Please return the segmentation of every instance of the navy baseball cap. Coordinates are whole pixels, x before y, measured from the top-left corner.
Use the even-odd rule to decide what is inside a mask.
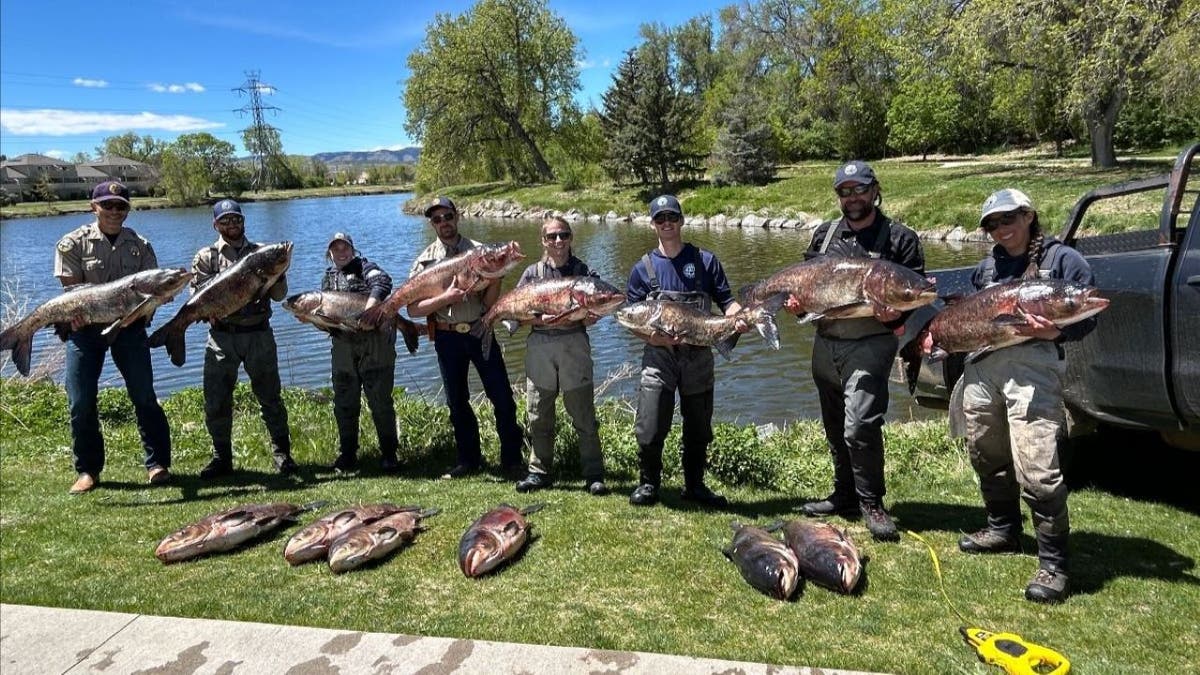
[[[352,249],[356,249],[352,238],[350,234],[345,232],[336,232],[329,241],[327,245],[327,249],[337,241],[341,241],[349,245]]]
[[[112,200],[119,200],[130,204],[130,193],[128,188],[122,183],[115,181],[107,181],[96,185],[92,192],[92,202],[100,202]]]
[[[682,215],[682,208],[677,198],[672,195],[663,195],[656,198],[650,202],[649,215],[652,220],[658,213],[665,211],[676,213]]]
[[[867,163],[856,160],[847,163],[838,168],[835,174],[834,185],[835,188],[845,183],[870,184],[876,181],[876,177],[872,168]]]
[[[428,218],[432,213],[435,210],[439,208],[445,208],[456,213],[458,212],[453,202],[448,197],[437,197],[424,209],[424,216]]]
[[[213,221],[215,222],[223,216],[229,214],[235,214],[242,215],[242,211],[240,206],[236,201],[229,199],[225,199],[216,203],[213,208]]]

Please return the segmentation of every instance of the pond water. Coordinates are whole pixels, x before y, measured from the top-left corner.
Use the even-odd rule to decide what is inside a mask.
[[[349,231],[362,254],[381,265],[400,283],[417,255],[434,237],[425,219],[401,212],[401,205],[410,194],[379,195],[307,199],[243,204],[249,238],[259,242],[294,241],[295,251],[288,278],[291,293],[318,288],[325,265],[324,247],[333,231]],[[809,371],[813,328],[799,325],[785,312],[778,316],[782,349],[774,352],[752,334],[741,339],[732,362],[716,357],[716,417],[721,420],[761,424],[819,417],[819,405]],[[53,246],[63,234],[91,220],[86,214],[0,221],[0,272],[6,305],[25,308],[23,314],[61,291],[53,273]],[[735,290],[800,259],[812,233],[807,231],[688,228],[685,239],[717,253]],[[161,267],[189,267],[196,250],[216,240],[209,207],[132,212],[126,224],[152,241]],[[657,243],[652,227],[625,223],[576,223],[575,253],[607,280],[623,289],[633,263]],[[272,321],[279,348],[281,378],[285,386],[318,388],[330,386],[328,337],[276,306]],[[632,397],[642,343],[608,317],[591,328],[597,383],[604,383],[602,396]],[[200,384],[207,324],[195,324],[187,332],[187,364],[174,368],[163,349],[153,350],[153,364],[159,396]],[[430,344],[423,340],[416,355],[401,354],[397,360],[396,385],[430,400],[442,400],[436,357]],[[463,233],[481,242],[519,241],[531,264],[540,255],[539,224],[525,221],[467,220],[460,226]],[[929,241],[925,244],[928,270],[974,264],[985,252],[979,245],[953,247]],[[501,329],[499,336],[512,382],[522,384],[525,329],[508,338]],[[902,387],[893,386],[890,420],[930,417],[933,413],[916,406]],[[40,331],[34,342],[34,367],[44,359],[61,361],[63,348],[50,330]],[[178,310],[184,295],[159,309],[154,322],[158,326]],[[101,384],[120,387],[120,375],[108,360]],[[521,266],[505,279],[505,291],[517,282]],[[14,374],[6,357],[2,374]],[[472,391],[481,391],[473,372]]]

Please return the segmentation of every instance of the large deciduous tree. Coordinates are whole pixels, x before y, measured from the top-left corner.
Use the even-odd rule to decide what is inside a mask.
[[[119,135],[107,137],[95,149],[98,157],[111,156],[121,157],[146,163],[156,167],[160,164],[162,153],[168,144],[165,140],[156,139],[149,135],[139,136],[131,131]]]
[[[249,180],[246,174],[236,165],[234,156],[235,148],[231,143],[219,139],[208,133],[182,134],[162,152],[161,183],[170,202],[181,205],[191,205],[200,203],[211,194],[239,194]]]
[[[577,40],[563,19],[549,9],[545,0],[482,0],[462,15],[437,14],[421,46],[407,57],[410,75],[403,95],[407,112],[406,132],[424,145],[422,164],[429,160],[439,164],[442,172],[453,166],[477,165],[481,158],[495,163],[494,169],[517,173],[516,180],[531,176],[546,182],[554,179],[553,171],[543,151],[574,104],[573,95],[579,88]]]

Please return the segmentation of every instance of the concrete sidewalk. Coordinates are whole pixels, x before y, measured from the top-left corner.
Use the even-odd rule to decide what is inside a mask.
[[[655,675],[709,673],[835,675],[863,675],[852,671],[771,665],[636,652],[625,652],[349,631],[215,620],[190,619],[20,605],[0,604],[0,671],[7,675],[98,672],[167,675],[201,673],[235,673],[307,675],[345,673],[442,675],[452,673],[617,674]]]

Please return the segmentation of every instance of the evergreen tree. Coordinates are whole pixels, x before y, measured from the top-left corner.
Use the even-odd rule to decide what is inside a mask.
[[[775,173],[775,156],[772,130],[761,108],[754,105],[754,97],[744,88],[721,115],[722,127],[718,134],[714,150],[714,182],[719,185],[728,184],[763,184],[771,180]]]

